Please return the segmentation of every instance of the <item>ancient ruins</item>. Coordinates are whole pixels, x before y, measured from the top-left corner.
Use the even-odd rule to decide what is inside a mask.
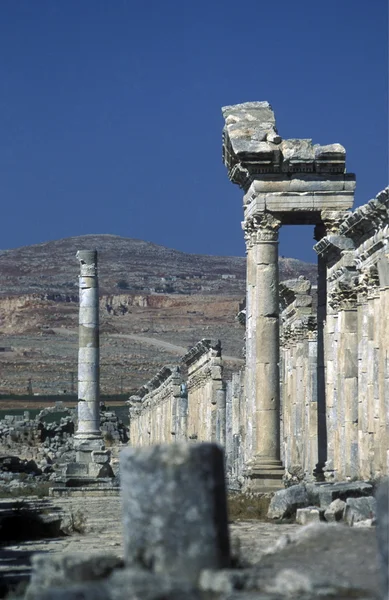
[[[231,181],[243,188],[244,230],[247,253],[247,303],[236,317],[245,328],[244,368],[225,378],[220,340],[202,339],[185,353],[178,364],[166,365],[128,400],[130,420],[128,433],[114,414],[104,410],[99,399],[99,302],[97,251],[81,250],[76,254],[80,264],[79,293],[78,420],[71,410],[57,423],[44,423],[44,417],[64,405],[43,410],[33,422],[28,412],[19,417],[9,416],[0,425],[0,441],[6,448],[23,447],[24,457],[0,456],[0,485],[7,498],[0,501],[0,537],[7,551],[0,563],[0,595],[15,591],[26,600],[56,600],[138,598],[200,598],[261,600],[335,598],[388,598],[388,544],[389,398],[388,326],[389,294],[389,187],[365,205],[352,211],[356,176],[346,173],[344,148],[338,144],[327,146],[312,145],[311,140],[283,140],[277,132],[273,111],[266,101],[224,107],[223,158]],[[314,224],[319,277],[315,286],[306,277],[279,282],[278,233],[283,224]],[[227,503],[233,498],[248,502],[247,511],[255,511],[255,502],[265,501],[267,520],[228,524]],[[105,446],[103,433],[117,444],[115,451],[120,453],[120,470]],[[33,480],[49,487],[49,499],[39,498]],[[20,506],[11,494],[25,489],[30,497]],[[19,539],[29,544],[26,552],[14,544]],[[288,529],[284,537],[273,519]],[[35,452],[33,460],[27,460],[27,452]],[[106,548],[120,546],[111,554]]]
[[[233,375],[231,380],[224,380],[220,341],[202,340],[183,357],[180,364],[167,366],[130,398],[130,444],[135,446],[171,442],[181,439],[218,442],[225,447],[228,482],[231,488],[255,491],[267,491],[282,486],[282,479],[297,473],[299,479],[318,480],[378,479],[389,472],[389,379],[387,313],[389,306],[389,259],[387,247],[389,236],[389,187],[365,205],[353,211],[355,175],[346,172],[346,151],[340,144],[314,145],[310,139],[282,139],[276,128],[274,114],[268,102],[252,102],[224,108],[223,157],[230,180],[243,189],[243,226],[247,255],[247,284],[246,307],[239,317],[245,324],[245,368]],[[316,251],[318,255],[318,279],[316,287],[303,277],[280,283],[278,273],[278,236],[281,225],[315,224]]]

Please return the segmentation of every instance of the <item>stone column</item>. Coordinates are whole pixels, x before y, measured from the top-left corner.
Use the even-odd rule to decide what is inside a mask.
[[[251,250],[255,264],[255,327],[255,353],[246,353],[246,369],[249,382],[248,390],[253,396],[254,412],[251,417],[255,423],[255,434],[253,451],[256,469],[269,469],[280,465],[280,408],[279,353],[279,284],[278,261],[278,231],[282,222],[271,213],[263,212],[249,218],[245,223],[246,236],[250,236],[253,246]],[[247,319],[247,342],[254,333],[250,330],[250,319]]]
[[[246,414],[253,415],[255,411],[255,380],[256,332],[256,270],[254,242],[254,232],[251,219],[242,223],[246,246],[246,314],[245,325],[246,329],[245,338],[245,357],[246,361],[245,378],[245,397],[244,401]],[[253,454],[253,441],[256,435],[256,423],[251,419],[246,419],[245,426],[245,435],[243,452],[245,461],[252,458]]]
[[[358,453],[358,344],[357,323],[358,319],[356,301],[356,284],[354,288],[349,290],[347,295],[344,290],[340,301],[338,321],[339,325],[339,351],[337,382],[338,392],[338,415],[339,419],[338,426],[340,448],[339,449],[340,464],[336,467],[342,477],[357,477],[359,464]]]
[[[77,257],[80,263],[79,290],[79,344],[78,367],[78,429],[75,436],[79,440],[90,440],[102,438],[100,430],[99,389],[99,300],[97,266],[97,251],[82,250],[77,252]]]

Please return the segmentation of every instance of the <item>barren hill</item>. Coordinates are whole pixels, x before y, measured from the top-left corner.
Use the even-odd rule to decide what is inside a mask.
[[[99,253],[99,270],[101,294],[115,294],[124,291],[154,293],[230,293],[244,294],[245,268],[245,258],[189,254],[140,240],[111,235],[85,235],[8,250],[0,251],[0,295],[22,295],[36,293],[73,295],[78,293],[78,263],[75,257],[76,251],[80,249],[97,249]],[[294,259],[280,258],[280,278],[285,279],[302,274],[312,279],[316,279],[316,266]]]
[[[110,235],[88,235],[44,243],[0,252],[0,394],[15,392],[22,393],[31,388],[34,393],[55,393],[74,390],[77,370],[78,263],[75,256],[77,250],[95,248],[99,251],[99,261],[101,332],[101,382],[103,393],[126,392],[144,383],[164,364],[175,364],[186,349],[204,337],[221,339],[224,355],[231,356],[226,369],[239,367],[244,333],[236,318],[240,302],[245,296],[245,258],[186,254],[147,242]],[[304,274],[315,282],[316,266],[293,259],[280,259],[281,280]]]

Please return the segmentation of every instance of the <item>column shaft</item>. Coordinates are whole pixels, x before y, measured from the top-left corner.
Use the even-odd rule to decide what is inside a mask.
[[[278,241],[261,241],[256,245],[257,271],[256,285],[257,295],[256,304],[257,308],[256,323],[256,397],[255,416],[257,433],[255,450],[258,457],[279,460],[280,456],[280,430],[279,399],[280,393],[279,370],[279,304],[278,289],[279,285],[278,266]]]
[[[92,439],[101,437],[100,429],[99,402],[99,298],[97,268],[97,251],[78,251],[77,256],[80,263],[79,290],[79,343],[78,366],[78,429],[75,437],[81,439]]]

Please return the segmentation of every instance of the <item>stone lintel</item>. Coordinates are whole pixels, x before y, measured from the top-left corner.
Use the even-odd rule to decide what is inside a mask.
[[[326,191],[320,191],[316,192],[285,192],[263,193],[251,194],[250,199],[247,194],[244,201],[249,201],[245,206],[245,220],[260,213],[267,212],[276,213],[283,225],[294,224],[311,224],[315,225],[322,222],[322,211],[328,210],[345,212],[352,207],[354,199],[354,191],[348,191],[330,192]]]
[[[340,192],[345,191],[350,192],[354,192],[356,187],[356,178],[354,173],[330,174],[323,175],[316,173],[294,173],[292,174],[264,174],[259,178],[254,180],[244,198],[250,198],[251,194],[265,193],[286,192],[302,193],[307,192]]]

